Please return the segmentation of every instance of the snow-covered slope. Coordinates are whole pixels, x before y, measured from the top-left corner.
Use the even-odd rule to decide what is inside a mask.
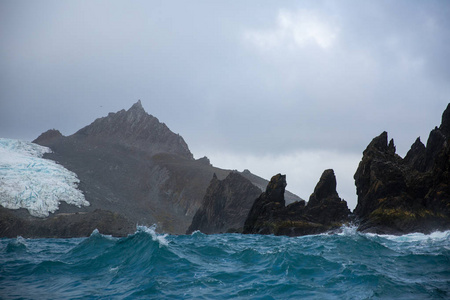
[[[79,182],[76,174],[57,164],[53,161],[42,158],[43,154],[51,152],[49,148],[28,142],[17,140],[0,138],[0,205],[9,209],[15,209],[24,208],[28,210],[31,215],[38,217],[45,217],[58,210],[60,201],[64,201],[71,205],[75,205],[79,207],[89,205],[81,191],[76,188]]]

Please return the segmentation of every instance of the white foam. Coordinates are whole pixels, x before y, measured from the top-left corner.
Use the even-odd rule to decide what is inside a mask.
[[[17,244],[22,244],[26,246],[27,245],[26,242],[25,238],[24,238],[21,236],[17,236],[16,241]]]
[[[191,235],[192,236],[201,236],[206,235],[199,230],[196,230],[192,232]]]
[[[169,243],[170,242],[165,239],[168,235],[169,234],[160,235],[156,233],[156,225],[152,225],[151,227],[141,226],[137,226],[137,231],[145,232],[145,233],[149,234],[152,238],[152,240],[158,242],[160,247],[164,246],[168,246]]]
[[[357,229],[358,227],[354,225],[344,225],[340,227],[340,232],[336,233],[339,235],[344,236],[342,235],[348,236],[357,234]]]
[[[429,234],[417,233],[412,233],[399,236],[389,235],[365,234],[365,235],[386,247],[397,252],[409,254],[411,253],[416,254],[428,254],[435,255],[441,253],[441,250],[450,248],[450,231],[441,232],[437,231]]]
[[[82,192],[77,188],[79,181],[75,173],[68,170],[53,161],[42,158],[43,154],[52,152],[49,148],[28,142],[17,140],[0,138],[0,205],[9,209],[15,209],[24,208],[28,210],[31,215],[38,217],[45,217],[59,209],[59,205],[61,201],[78,207],[91,205],[86,200]]]
[[[440,241],[449,240],[450,238],[450,229],[449,231],[445,231],[441,232],[439,231],[433,232],[429,234],[417,233],[412,233],[399,236],[391,235],[379,235],[379,236],[395,242],[410,242],[431,241]]]
[[[98,228],[94,229],[90,236],[91,237],[95,237],[97,236],[105,238],[109,240],[116,240],[116,238],[111,235],[108,235],[100,233],[98,229],[96,229]]]

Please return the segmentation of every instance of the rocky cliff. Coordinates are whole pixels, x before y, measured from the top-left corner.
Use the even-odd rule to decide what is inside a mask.
[[[0,206],[0,237],[15,238],[19,236],[31,238],[38,238],[42,237],[53,238],[63,238],[84,237],[88,236],[96,229],[103,234],[118,236],[125,236],[136,230],[136,225],[131,222],[119,213],[97,209],[89,212],[67,213],[56,213],[47,218],[37,218],[30,216],[24,211],[15,211],[4,208]]]
[[[388,141],[388,136],[386,132],[373,139],[364,152],[362,159],[354,176],[355,184],[357,188],[358,202],[354,212],[361,222],[358,230],[380,233],[400,234],[412,232],[429,232],[435,230],[450,229],[450,103],[442,117],[442,125],[431,131],[425,148],[419,137],[411,147],[404,159],[397,155],[393,140]]]
[[[269,234],[295,236],[320,233],[338,228],[349,221],[349,216],[350,212],[345,201],[340,199],[336,190],[336,180],[333,169],[324,171],[307,205],[304,201],[298,201],[285,206],[284,192],[286,185],[286,176],[279,174],[273,176],[265,192],[260,195],[254,202],[252,207],[245,222],[243,233]]]
[[[261,190],[237,172],[232,172],[223,180],[219,180],[215,174],[212,179],[204,197],[202,205],[193,217],[192,223],[188,229],[187,233],[189,234],[196,230],[200,230],[203,233],[209,234],[218,233],[223,233],[229,231],[242,231],[242,227],[254,200],[261,194]]]

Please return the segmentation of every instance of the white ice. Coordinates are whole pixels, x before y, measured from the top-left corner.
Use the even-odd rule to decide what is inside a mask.
[[[86,200],[82,192],[77,188],[79,181],[75,173],[68,170],[53,161],[42,158],[45,153],[51,153],[50,148],[24,141],[0,138],[0,205],[9,209],[15,209],[24,208],[28,210],[31,215],[38,217],[46,217],[57,210],[61,201],[78,207],[91,205]]]

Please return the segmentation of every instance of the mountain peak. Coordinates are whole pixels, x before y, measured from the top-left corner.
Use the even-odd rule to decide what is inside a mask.
[[[147,114],[143,107],[141,103],[141,100],[138,100],[137,102],[132,105],[130,109],[126,111],[127,119],[128,122],[132,123],[139,122],[146,119],[147,118],[151,116]]]
[[[128,111],[128,112],[133,111],[138,111],[145,112],[144,108],[143,107],[140,99],[135,103],[134,103]]]
[[[41,134],[39,137],[32,141],[34,143],[45,146],[54,141],[63,137],[63,136],[59,130],[53,129],[51,129]]]
[[[107,117],[100,118],[96,120],[91,124],[78,131],[76,135],[88,137],[94,143],[101,141],[113,144],[119,144],[142,150],[150,154],[167,153],[175,154],[190,159],[194,158],[183,138],[177,134],[173,133],[165,124],[160,122],[157,118],[145,112],[140,99],[126,111],[122,110],[116,113],[109,113]]]

